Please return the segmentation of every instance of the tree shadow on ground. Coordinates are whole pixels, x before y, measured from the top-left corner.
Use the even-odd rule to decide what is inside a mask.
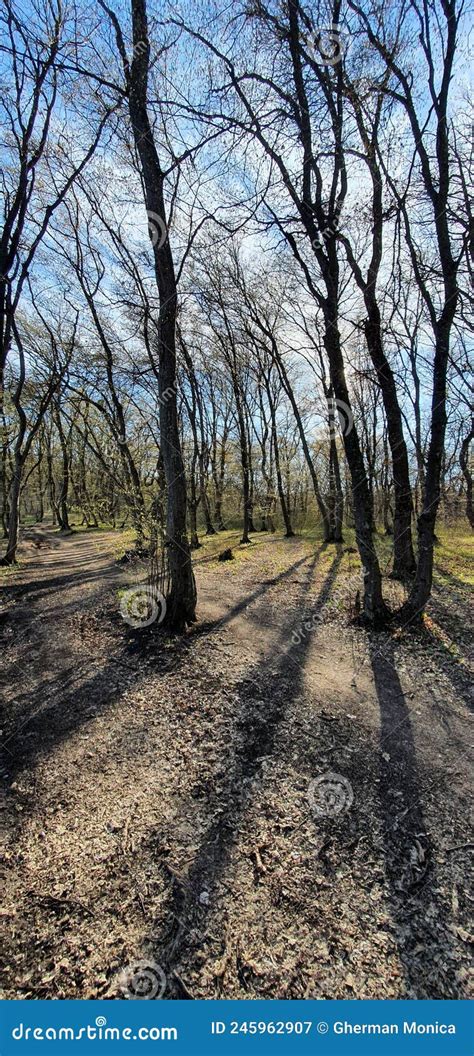
[[[379,796],[385,859],[385,875],[400,961],[404,974],[406,998],[443,998],[457,996],[450,988],[449,970],[443,975],[443,962],[452,945],[452,938],[446,926],[450,911],[437,887],[430,834],[425,821],[420,780],[410,710],[404,695],[396,667],[396,650],[394,641],[387,642],[380,648],[374,638],[369,646],[374,679],[380,710],[380,765]],[[424,776],[423,785],[426,794],[427,782]]]
[[[431,662],[449,681],[462,700],[464,705],[471,713],[474,709],[474,702],[471,673],[468,665],[472,664],[472,653],[469,649],[466,638],[469,634],[470,619],[468,615],[453,618],[444,608],[438,605],[435,600],[431,599],[429,609],[429,614],[440,629],[450,640],[455,642],[457,653],[453,654],[446,641],[431,629],[429,623],[425,622],[422,631],[421,645],[429,657]]]
[[[458,588],[459,592],[457,596],[465,600],[465,596],[470,592],[470,584],[441,565],[437,559],[435,566],[435,577],[440,576],[448,580],[453,589]]]
[[[207,804],[208,826],[184,883],[174,882],[163,912],[165,922],[160,933],[153,932],[155,954],[171,979],[190,934],[199,933],[195,953],[202,949],[210,925],[210,916],[203,913],[199,900],[200,892],[206,890],[210,904],[229,865],[234,844],[254,794],[254,783],[259,777],[262,761],[272,754],[280,727],[289,709],[304,687],[304,671],[311,638],[310,634],[296,643],[291,636],[300,628],[307,606],[306,597],[312,585],[314,569],[324,544],[311,561],[300,596],[298,608],[291,611],[287,623],[282,627],[271,660],[271,679],[268,678],[269,658],[265,657],[251,668],[241,684],[235,711],[228,759],[223,761],[225,772],[225,787],[217,789],[215,779],[211,778],[201,793]],[[323,582],[312,610],[316,616],[330,597],[342,557],[342,546],[338,551]],[[151,847],[156,846],[156,834],[152,833],[149,842]]]
[[[450,636],[462,638],[462,631],[469,628],[472,608],[471,597],[467,594],[462,598],[448,583],[446,594],[442,592],[438,586],[434,587],[427,608],[429,615],[433,614],[436,620]]]
[[[201,619],[198,612],[198,620],[189,630],[188,635],[180,640],[183,649],[191,647],[194,640],[200,637],[205,637],[214,631],[230,623],[267,592],[270,587],[278,585],[290,577],[302,566],[312,561],[313,566],[318,557],[326,548],[326,544],[322,544],[315,556],[307,555],[301,558],[275,577],[263,581],[255,591],[246,594],[224,614],[210,619]],[[130,639],[128,646],[128,653],[134,657],[146,654],[154,649],[154,639],[153,632],[148,635],[141,632]]]
[[[306,561],[305,578],[298,602],[292,606],[284,626],[280,626],[274,655],[251,666],[240,686],[227,753],[224,787],[217,790],[215,774],[202,791],[207,804],[206,830],[186,880],[173,879],[163,907],[165,922],[160,933],[154,937],[157,957],[172,977],[189,936],[198,932],[194,947],[199,954],[212,925],[212,914],[199,905],[199,893],[206,889],[210,899],[228,868],[238,832],[253,799],[263,757],[273,754],[278,759],[280,730],[289,709],[302,691],[311,634],[296,645],[291,635],[301,627],[318,555],[301,559],[278,577],[281,582]],[[425,864],[430,864],[429,836],[424,819],[409,711],[395,669],[395,648],[391,642],[382,657],[374,645],[372,661],[382,717],[381,750],[389,756],[381,760],[380,802],[385,844],[387,888],[405,978],[406,996],[452,997],[447,984],[444,993],[431,973],[433,959],[449,950],[443,922],[448,916]],[[15,744],[18,750],[16,764],[20,770],[35,764],[37,758],[51,752],[78,729],[117,704],[125,690],[119,668],[112,660],[71,694],[62,692],[31,723],[26,740],[20,735]],[[317,615],[331,596],[343,553],[339,552],[324,580],[312,612]],[[248,595],[223,617],[225,624],[240,613],[252,598],[260,598],[276,580],[268,580],[252,595]],[[168,664],[180,669],[187,648],[192,648],[193,636],[178,643]],[[138,690],[150,673],[136,666],[131,687]],[[130,635],[118,663],[124,662],[141,634]],[[150,859],[156,854],[156,831],[147,837]],[[434,903],[436,913],[425,920],[426,906]],[[375,756],[364,749],[368,772]],[[202,633],[221,625],[218,619]],[[157,673],[162,661],[157,657]]]
[[[48,577],[40,577],[27,584],[8,583],[5,587],[5,594],[8,595],[8,600],[16,601],[22,598],[35,601],[45,597],[53,591],[63,587],[67,589],[91,582],[98,581],[114,576],[118,578],[119,572],[114,566],[108,568],[95,568],[85,573],[80,567],[76,573],[71,569],[65,574]]]
[[[5,753],[3,762],[11,777],[34,765],[37,759],[46,756],[83,726],[88,724],[115,704],[124,691],[123,678],[128,669],[138,676],[132,683],[137,690],[140,684],[139,656],[152,649],[156,662],[155,673],[159,673],[161,663],[166,663],[167,672],[171,662],[178,669],[188,645],[188,639],[177,639],[172,655],[168,651],[165,658],[155,654],[157,641],[162,633],[152,626],[146,630],[129,631],[120,651],[91,678],[86,679],[71,693],[64,693],[63,682],[69,680],[70,672],[62,670],[46,684],[47,699],[39,702],[33,701],[29,690],[19,694],[12,703],[15,716],[4,716],[4,739],[0,747]],[[251,595],[247,595],[221,619],[226,623],[236,616],[253,600],[263,595],[268,587],[292,575],[299,566],[312,559],[306,556],[293,564],[272,581],[268,581]],[[221,625],[220,619],[207,624],[198,624],[192,634],[205,633]],[[32,704],[29,715],[22,714],[28,703]],[[87,668],[88,660],[84,659],[77,670]],[[148,677],[149,672],[146,668],[143,677]],[[317,558],[317,554],[312,563],[313,568]]]

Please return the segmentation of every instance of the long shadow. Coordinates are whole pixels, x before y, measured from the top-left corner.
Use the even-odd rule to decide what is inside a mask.
[[[295,645],[291,635],[301,624],[305,607],[305,598],[311,587],[313,573],[319,554],[312,558],[301,595],[301,609],[294,611],[286,626],[282,628],[272,656],[272,689],[268,688],[268,656],[256,664],[246,675],[242,683],[234,716],[228,760],[224,761],[226,777],[225,787],[216,789],[215,777],[210,778],[202,790],[200,798],[207,801],[209,824],[184,884],[174,884],[164,909],[165,922],[160,934],[154,929],[155,955],[171,978],[184,947],[190,943],[190,935],[199,934],[195,952],[202,948],[212,923],[209,911],[203,911],[199,903],[199,893],[206,889],[211,905],[214,893],[228,866],[236,836],[253,796],[253,784],[259,775],[261,760],[272,753],[280,727],[293,701],[302,692],[305,664],[311,640],[311,634]],[[327,574],[312,611],[316,615],[330,596],[342,557],[342,547]],[[153,833],[149,841],[151,848],[157,847],[157,834]]]
[[[123,575],[125,571],[112,564],[111,566],[96,570],[91,573],[84,573],[79,569],[76,574],[69,573],[47,579],[42,578],[30,584],[11,584],[6,588],[15,600],[25,596],[29,599],[40,599],[51,591],[63,587],[69,587],[91,582],[105,578]],[[220,622],[227,623],[265,592],[269,586],[274,585],[287,578],[301,565],[311,560],[311,555],[306,555],[276,577],[263,583],[259,589],[247,595],[223,617],[213,621],[203,621],[196,625],[196,631],[206,632]],[[318,553],[324,549],[326,544],[323,544]]]
[[[466,590],[463,595],[459,589],[454,589],[448,581],[447,588],[447,596],[443,601],[443,590],[446,586],[438,580],[434,584],[430,600],[428,605],[428,609],[432,607],[433,602],[448,614],[460,615],[468,621],[470,617],[472,607],[471,600],[470,591]],[[450,602],[450,605],[445,602]]]
[[[451,585],[455,588],[460,588],[463,595],[469,592],[469,584],[445,568],[437,562],[435,568],[435,575],[437,574],[448,580],[450,585]]]
[[[96,569],[92,572],[85,572],[80,569],[75,573],[68,572],[64,575],[38,579],[28,584],[8,584],[5,588],[5,592],[12,596],[13,600],[17,600],[23,597],[30,599],[43,597],[54,590],[63,587],[70,587],[110,576],[119,574],[119,570],[113,567],[101,569]]]
[[[462,661],[472,663],[473,655],[466,643],[466,638],[470,624],[470,610],[467,605],[462,612],[454,612],[436,597],[432,596],[429,603],[428,616],[432,616],[434,620],[444,634],[455,643],[459,653],[459,659],[451,652],[446,643],[425,624],[422,631],[425,642],[425,648],[429,649],[432,663],[444,674],[451,683],[457,694],[462,700],[468,711],[473,712],[474,704],[472,693],[472,681],[469,668],[463,666]],[[464,647],[462,651],[460,645]]]
[[[13,776],[34,764],[37,758],[47,755],[76,731],[115,704],[123,692],[123,687],[115,685],[121,664],[123,671],[130,667],[139,675],[134,687],[140,686],[139,667],[134,667],[134,662],[148,643],[154,648],[156,644],[156,631],[151,627],[145,632],[130,632],[125,640],[122,653],[70,694],[61,692],[61,682],[64,672],[58,674],[59,696],[54,693],[55,678],[48,687],[54,698],[44,704],[40,703],[33,707],[31,717],[18,716],[18,722],[10,733],[6,724],[6,739],[2,742],[5,749],[5,760],[8,771]],[[297,567],[311,558],[305,557],[293,565],[275,579],[264,584],[255,592],[236,604],[222,619],[226,623],[239,614],[251,600],[262,595],[269,586],[291,575]],[[182,661],[188,646],[185,638],[177,643],[172,663],[178,667]],[[159,653],[155,658],[155,673],[160,670],[162,659]],[[22,703],[26,704],[31,697],[27,691],[22,697]],[[170,653],[166,653],[166,671],[169,671]],[[313,568],[317,558],[317,554],[312,563]],[[210,628],[203,626],[203,633]],[[95,703],[91,713],[91,701]],[[218,619],[214,625],[221,625]]]
[[[87,680],[71,693],[62,691],[61,683],[64,673],[51,681],[47,689],[55,698],[34,704],[31,694],[25,693],[23,700],[33,704],[30,714],[24,717],[18,714],[15,726],[10,731],[6,728],[6,736],[0,745],[3,764],[12,778],[36,764],[37,760],[48,755],[77,730],[91,722],[97,715],[101,715],[118,701],[124,692],[123,679],[120,685],[120,666],[109,663],[92,677]]]
[[[252,537],[251,542],[252,547],[258,546],[261,543],[284,543],[289,548],[301,542],[301,537],[297,535],[289,538],[282,534],[277,533],[269,538],[268,534],[256,532]],[[194,550],[192,556],[193,566],[198,568],[216,561],[218,557],[218,550],[210,554],[203,553],[199,550]],[[242,531],[236,531],[232,537],[225,540],[225,549],[229,546],[239,548]],[[224,547],[224,540],[222,544]]]
[[[52,573],[47,579],[41,574],[49,569],[41,562],[33,562],[24,568],[20,568],[21,572],[28,574],[30,580],[26,583],[4,582],[4,590],[15,599],[26,595],[28,597],[64,586],[69,586],[76,580],[83,579],[87,582],[88,574],[88,566],[92,564],[96,565],[102,559],[109,562],[104,568],[92,570],[98,575],[108,575],[113,572],[117,573],[120,569],[115,563],[112,556],[99,551],[87,541],[83,540],[83,546],[74,553],[72,563],[70,559],[70,552],[67,548],[70,539],[66,538],[61,541],[61,554],[56,550],[50,555],[60,559],[54,563],[56,567],[62,564],[67,565],[67,571],[59,575],[52,568]]]
[[[28,691],[21,693],[22,681],[22,666],[16,655],[16,647],[21,643],[25,649],[26,642],[40,651],[31,662],[27,663],[27,673],[31,680],[40,667],[44,667],[44,674],[48,671],[50,643],[48,635],[52,626],[57,626],[58,632],[54,644],[54,655],[56,665],[62,653],[66,663],[71,660],[70,644],[61,636],[61,626],[66,618],[78,613],[85,614],[94,611],[104,590],[110,591],[112,585],[106,579],[106,573],[97,572],[93,575],[82,575],[77,577],[77,583],[69,576],[64,585],[80,587],[88,583],[92,588],[80,603],[77,599],[64,602],[59,594],[57,604],[48,607],[44,626],[41,606],[16,604],[8,614],[8,625],[11,629],[12,637],[5,640],[0,667],[0,685],[8,686],[13,679],[19,691],[15,697],[15,706],[21,701],[28,704]],[[49,595],[50,587],[43,590],[31,590],[28,600],[35,601]],[[2,709],[0,705],[0,724],[4,730],[7,717],[2,717]],[[62,669],[58,674],[58,682],[62,681],[64,673]],[[42,685],[38,685],[38,692],[42,693]],[[83,666],[83,660],[79,659],[79,666]],[[16,603],[20,600],[17,594]],[[97,587],[92,586],[97,581]]]
[[[201,567],[217,560],[218,556],[218,551],[211,553],[212,554],[201,553],[201,550],[194,550],[192,553],[192,559],[193,567]],[[225,544],[222,540],[222,546],[226,548],[229,547],[238,546],[241,538],[241,532],[235,532],[232,537],[226,539]]]
[[[474,710],[474,702],[472,686],[472,680],[470,676],[469,670],[463,668],[461,663],[452,655],[450,651],[444,643],[440,642],[439,638],[434,636],[427,630],[425,630],[428,640],[427,648],[434,646],[436,653],[436,657],[433,661],[442,673],[450,682],[458,697],[462,699],[463,704],[468,712],[472,713]],[[470,659],[469,653],[467,658]]]
[[[260,585],[258,589],[247,595],[222,616],[214,619],[200,622],[196,627],[196,634],[206,634],[220,626],[224,626],[230,622],[251,604],[262,596],[267,591],[269,587],[279,584],[293,575],[295,571],[303,565],[310,562],[313,569],[321,553],[327,548],[327,544],[323,543],[318,550],[315,555],[306,555],[293,564],[286,570],[275,577],[265,581]]]
[[[370,643],[371,660],[381,719],[380,740],[380,803],[384,845],[385,872],[400,961],[403,968],[407,998],[448,998],[457,996],[446,978],[446,989],[440,991],[439,966],[451,943],[445,923],[450,913],[447,905],[443,905],[434,876],[431,841],[424,817],[417,760],[409,708],[405,699],[396,668],[396,654],[394,642],[389,642],[381,651],[375,640]]]
[[[463,593],[458,589],[454,588],[449,578],[447,584],[439,581],[439,569],[436,569],[438,574],[434,582],[431,596],[427,607],[429,612],[436,609],[442,614],[447,622],[452,622],[453,624],[465,622],[469,625],[472,607],[471,600],[471,593],[467,585]]]
[[[202,628],[202,633],[229,621],[270,586],[290,576],[300,565],[310,561],[301,595],[301,611],[293,613],[280,634],[272,660],[273,690],[268,690],[268,657],[249,670],[240,690],[228,760],[226,787],[217,791],[211,778],[204,791],[209,807],[209,825],[184,885],[174,883],[166,908],[168,924],[157,938],[157,958],[171,974],[196,920],[202,927],[201,936],[205,936],[207,916],[199,905],[199,894],[204,888],[211,896],[227,868],[238,829],[253,795],[252,785],[258,775],[261,757],[271,754],[286,712],[301,691],[311,635],[295,646],[291,633],[300,626],[318,555],[301,559],[274,580],[270,580],[240,602],[220,620]],[[381,749],[380,796],[384,836],[387,883],[408,996],[458,997],[448,989],[440,994],[430,978],[434,950],[442,955],[450,938],[438,933],[439,925],[448,915],[431,877],[430,841],[423,814],[413,735],[409,711],[395,668],[395,649],[392,642],[382,656],[374,644],[371,658],[381,713]],[[8,744],[10,774],[21,772],[119,701],[125,689],[120,681],[120,660],[127,666],[128,649],[108,664],[71,693],[61,693],[13,735]],[[313,612],[317,613],[329,599],[342,557],[339,551],[322,585]],[[190,642],[178,644],[170,662],[178,668]],[[438,919],[423,915],[431,900],[435,904]],[[130,635],[128,643],[133,650],[139,634]],[[138,668],[135,688],[143,681]],[[249,690],[249,677],[257,687]]]

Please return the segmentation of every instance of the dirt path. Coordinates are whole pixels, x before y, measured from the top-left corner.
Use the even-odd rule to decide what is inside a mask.
[[[139,632],[126,627],[118,612],[117,590],[140,575],[113,562],[116,533],[59,536],[46,532],[44,545],[29,548],[26,566],[5,584],[9,613],[2,623],[4,696],[2,812],[6,834],[3,916],[9,925],[9,946],[3,978],[7,997],[120,997],[119,972],[138,957],[159,962],[167,978],[165,997],[459,997],[467,994],[469,893],[466,879],[469,850],[467,785],[468,699],[463,666],[430,644],[425,633],[371,636],[348,624],[348,599],[353,596],[354,560],[350,552],[321,547],[315,554],[302,540],[263,542],[229,565],[197,558],[200,622],[182,641],[166,639],[153,628]]]

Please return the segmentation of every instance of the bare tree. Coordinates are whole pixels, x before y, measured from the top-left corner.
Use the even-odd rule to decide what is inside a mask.
[[[46,5],[34,5],[34,13],[27,15],[16,0],[5,0],[0,15],[1,44],[3,60],[8,62],[10,75],[0,106],[7,133],[7,162],[2,169],[3,221],[0,237],[0,390],[7,356],[13,338],[15,316],[36,255],[45,238],[52,218],[65,199],[69,191],[94,154],[112,110],[108,107],[97,119],[88,143],[78,152],[76,144],[79,128],[75,129],[74,142],[69,133],[70,148],[69,159],[65,164],[67,154],[59,145],[61,135],[67,135],[67,120],[58,133],[54,120],[61,121],[61,66],[66,56],[78,47],[75,20],[69,19],[61,0],[52,0]],[[37,188],[47,186],[48,196]]]
[[[148,111],[148,82],[150,61],[146,0],[131,0],[132,37],[133,45],[130,60],[127,54],[123,32],[117,16],[103,0],[98,1],[114,27],[118,51],[123,65],[124,88],[136,150],[139,159],[154,256],[156,281],[159,294],[159,312],[156,337],[158,350],[161,452],[167,487],[167,514],[166,541],[171,587],[167,603],[167,622],[173,629],[180,630],[195,620],[196,590],[186,526],[186,485],[178,422],[176,394],[176,328],[178,305],[177,281],[168,230],[168,216],[165,203],[165,183],[167,175],[161,164]]]
[[[422,194],[422,230],[418,229],[416,216],[410,210],[410,185],[400,188],[389,170],[380,144],[378,155],[402,218],[414,276],[429,315],[434,345],[430,440],[426,465],[423,508],[418,518],[418,560],[414,584],[403,610],[403,618],[418,619],[423,611],[431,592],[436,515],[440,499],[440,487],[446,424],[446,387],[452,329],[459,300],[458,274],[467,245],[465,228],[458,231],[452,226],[449,104],[460,21],[464,6],[456,0],[444,0],[420,7],[412,0],[399,11],[395,31],[383,24],[383,12],[363,8],[356,0],[349,0],[349,5],[358,15],[360,28],[365,34],[370,45],[384,61],[391,75],[385,92],[404,110],[410,126],[412,159],[410,174],[415,171]],[[399,44],[405,33],[415,38],[427,97],[420,93],[412,74],[412,47]],[[432,231],[431,248],[436,254],[436,262],[425,259],[423,248],[426,223]]]
[[[9,498],[9,517],[7,550],[0,563],[4,565],[15,564],[18,543],[19,523],[19,509],[23,470],[35,438],[41,426],[48,408],[58,392],[71,358],[74,346],[77,324],[77,316],[72,325],[71,335],[63,339],[55,337],[51,329],[38,336],[31,324],[22,325],[15,319],[12,323],[17,358],[14,371],[12,402],[17,416],[16,433],[13,448],[13,470]],[[43,367],[44,381],[40,386],[33,414],[27,414],[24,404],[25,393],[28,389],[27,376],[27,362],[35,361],[41,377],[41,363]],[[49,353],[44,345],[49,346]]]

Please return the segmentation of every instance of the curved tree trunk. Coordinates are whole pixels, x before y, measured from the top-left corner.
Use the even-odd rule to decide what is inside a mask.
[[[20,456],[15,456],[14,471],[10,489],[9,502],[8,538],[7,549],[5,555],[0,563],[4,565],[16,564],[16,554],[19,536],[19,509],[23,463]]]

